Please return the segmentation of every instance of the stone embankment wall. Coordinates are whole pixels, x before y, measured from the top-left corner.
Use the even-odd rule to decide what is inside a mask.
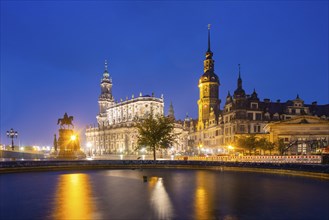
[[[186,157],[182,156],[175,158],[178,160],[189,160],[206,161],[237,162],[244,162],[265,163],[307,163],[305,164],[316,163],[320,164],[325,161],[323,161],[324,156],[318,155],[298,155],[280,156],[276,155],[272,156],[260,156],[256,155],[258,156],[202,156]]]
[[[277,173],[283,171],[317,173],[329,179],[329,164],[303,164],[261,163],[228,162],[204,161],[186,161],[164,160],[152,161],[154,160],[55,160],[33,161],[24,161],[4,161],[0,162],[0,173],[20,172],[37,171],[71,170],[105,169],[141,169],[156,168],[179,169],[210,169],[219,170],[244,169],[244,171],[259,172],[270,172],[274,171]]]

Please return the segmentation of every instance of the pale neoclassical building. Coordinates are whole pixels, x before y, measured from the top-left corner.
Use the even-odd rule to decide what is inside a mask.
[[[91,144],[92,150],[94,154],[119,153],[126,153],[130,154],[135,152],[137,140],[137,132],[134,126],[134,120],[137,118],[141,118],[150,113],[153,112],[154,115],[164,115],[164,102],[163,95],[159,98],[153,95],[143,95],[140,93],[138,97],[134,97],[134,94],[131,99],[126,98],[126,100],[115,101],[115,100],[112,94],[112,80],[107,69],[107,63],[105,63],[105,68],[101,82],[101,93],[98,100],[99,108],[99,113],[96,117],[98,122],[97,126],[88,126],[86,130],[86,142]]]

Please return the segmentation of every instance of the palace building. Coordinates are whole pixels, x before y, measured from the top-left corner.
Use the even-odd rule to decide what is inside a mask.
[[[219,91],[220,82],[219,77],[215,72],[215,66],[210,41],[210,28],[208,25],[208,46],[203,64],[203,73],[199,79],[198,85],[199,89],[198,112],[198,119],[193,119],[187,116],[184,120],[175,120],[175,127],[174,132],[178,134],[172,152],[206,153],[217,154],[230,145],[234,144],[238,137],[254,134],[258,137],[264,137],[274,143],[281,139],[286,143],[296,142],[295,147],[291,148],[291,153],[300,154],[310,153],[311,149],[305,142],[313,140],[320,140],[328,145],[329,135],[329,104],[319,105],[315,102],[307,104],[297,95],[294,99],[283,102],[279,100],[273,101],[267,98],[260,100],[255,89],[249,94],[244,90],[240,64],[238,65],[237,80],[237,85],[232,95],[228,90],[222,110],[220,106]],[[96,117],[98,122],[97,126],[88,126],[86,132],[86,140],[93,145],[93,152],[97,154],[118,153],[124,152],[128,154],[134,153],[137,146],[137,132],[133,125],[133,119],[152,113],[164,115],[164,100],[162,95],[159,99],[153,95],[141,95],[124,100],[115,101],[112,94],[112,80],[107,69],[107,62],[105,68],[100,85],[101,93],[98,100],[99,108],[99,113]],[[175,118],[173,106],[171,102],[168,116]]]
[[[222,149],[233,144],[237,137],[253,134],[259,137],[264,137],[273,142],[283,139],[287,143],[298,140],[300,141],[293,153],[309,153],[305,144],[300,144],[304,141],[316,139],[328,144],[329,136],[329,104],[323,105],[318,105],[316,101],[311,104],[305,104],[299,95],[294,99],[283,102],[279,100],[274,102],[267,98],[261,101],[255,89],[251,94],[247,94],[243,88],[243,83],[241,75],[240,64],[238,66],[238,73],[237,86],[232,96],[229,91],[222,110],[220,109],[219,88],[219,78],[214,71],[214,65],[213,54],[210,48],[210,29],[208,26],[208,48],[204,62],[204,71],[199,80],[199,91],[200,97],[198,101],[198,120],[189,119],[188,136],[188,149],[197,149],[200,153],[200,149],[207,149],[207,152],[216,154]],[[289,127],[288,131],[285,127]]]

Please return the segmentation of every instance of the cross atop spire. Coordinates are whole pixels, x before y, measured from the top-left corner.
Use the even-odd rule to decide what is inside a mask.
[[[239,76],[237,81],[238,89],[242,89],[242,85],[241,72],[241,66],[242,65],[238,64],[238,70],[239,68],[238,72],[239,70]]]
[[[108,63],[106,59],[105,58],[104,66],[105,70],[104,68],[103,78],[102,81],[111,82],[111,80],[108,70]]]
[[[210,30],[211,24],[208,24],[208,48],[207,52],[211,52],[210,45]]]
[[[240,64],[238,64],[239,74],[239,79],[241,79],[241,69]]]
[[[109,71],[108,70],[108,64],[106,58],[105,60],[105,72]]]

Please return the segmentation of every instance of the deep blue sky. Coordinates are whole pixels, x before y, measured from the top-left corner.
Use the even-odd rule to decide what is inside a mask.
[[[227,2],[179,1],[155,2],[55,1],[44,2],[38,1],[1,1],[1,143],[10,144],[10,139],[6,137],[5,131],[13,128],[19,132],[19,144],[24,145],[52,145],[53,135],[58,130],[57,119],[63,116],[64,112],[74,116],[74,124],[82,133],[87,124],[97,123],[95,117],[98,112],[97,98],[100,92],[99,84],[104,68],[104,60],[109,59],[109,71],[113,80],[113,96],[117,99],[139,95],[140,91],[144,94],[164,95],[166,114],[171,100],[174,106],[176,118],[183,119],[187,111],[192,118],[197,118],[198,80],[203,72],[204,55],[207,48],[207,23],[212,24],[211,35],[211,48],[214,54],[215,70],[221,81],[220,94],[223,106],[228,90],[234,91],[238,74],[237,66],[240,62],[244,89],[249,93],[255,88],[261,99],[267,98],[284,101],[295,98],[297,94],[308,103],[316,100],[320,104],[328,104],[328,1],[257,1],[245,2],[239,1]]]

